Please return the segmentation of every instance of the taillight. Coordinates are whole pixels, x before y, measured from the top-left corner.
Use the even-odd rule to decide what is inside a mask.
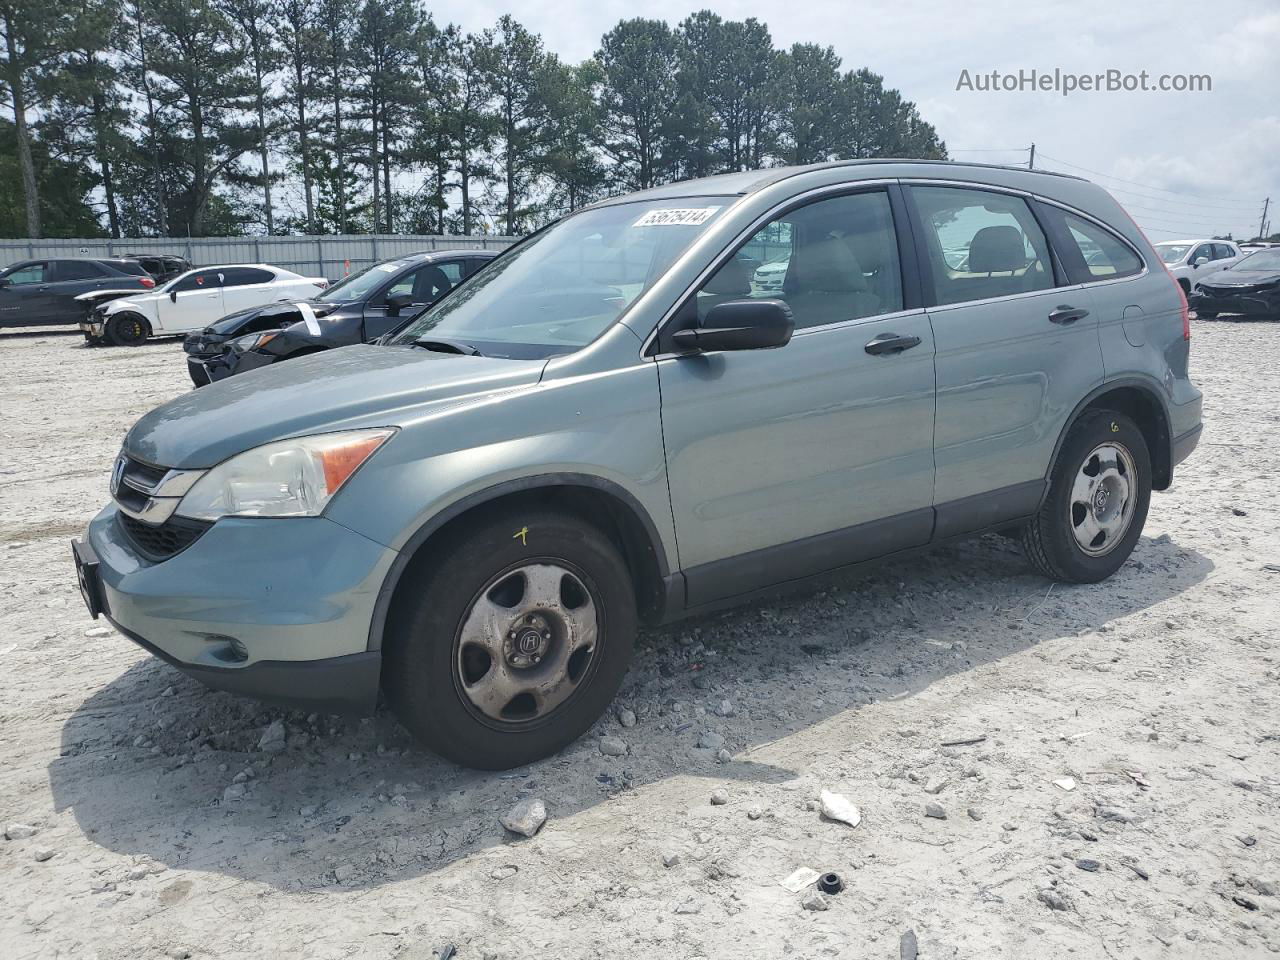
[[[1183,339],[1188,342],[1191,338],[1191,334],[1190,313],[1188,300],[1185,292],[1182,287],[1170,273],[1170,279],[1174,284],[1176,288],[1180,299],[1181,307],[1181,315],[1183,335]],[[1169,272],[1167,266],[1165,272]]]
[[[138,278],[142,287],[150,289],[156,287],[156,281],[151,276],[144,276]]]

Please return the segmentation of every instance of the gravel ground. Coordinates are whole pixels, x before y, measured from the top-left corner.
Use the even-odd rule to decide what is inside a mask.
[[[530,958],[908,958],[1007,958],[1028,956],[1247,958],[1280,954],[1280,634],[1280,515],[1274,497],[1280,472],[1280,326],[1201,322],[1194,333],[1193,371],[1206,392],[1206,438],[1169,493],[1157,495],[1135,557],[1107,584],[1054,587],[1030,572],[1013,543],[994,536],[834,581],[823,589],[645,633],[615,711],[562,755],[501,776],[457,769],[418,749],[386,712],[363,722],[287,712],[206,690],[87,617],[74,586],[68,544],[106,498],[107,474],[125,429],[148,408],[187,389],[182,353],[172,341],[131,350],[83,348],[75,336],[0,333],[0,822],[15,839],[0,840],[0,957],[411,958]],[[505,834],[497,818],[526,798],[542,798],[550,818],[532,840]],[[842,874],[845,892],[826,898],[778,884],[799,867]],[[822,818],[821,790],[840,792],[862,811],[856,828]],[[624,756],[604,756],[603,736],[622,740]]]

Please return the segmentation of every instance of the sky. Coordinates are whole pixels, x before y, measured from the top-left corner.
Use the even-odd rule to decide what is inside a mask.
[[[955,160],[1026,164],[1029,144],[1036,143],[1036,166],[1086,177],[1110,189],[1153,240],[1231,235],[1244,239],[1257,233],[1265,196],[1280,202],[1280,0],[1246,0],[1228,5],[1185,0],[1071,0],[1065,2],[978,0],[946,4],[925,0],[808,0],[797,5],[740,0],[701,4],[651,0],[642,7],[616,0],[562,0],[523,7],[487,0],[435,0],[430,6],[436,19],[472,31],[487,28],[508,12],[544,38],[547,48],[569,61],[585,60],[598,48],[600,36],[622,19],[641,15],[674,24],[704,6],[731,20],[754,16],[768,25],[778,48],[805,41],[832,44],[847,70],[867,66],[917,104],[922,116],[936,127]],[[1114,70],[1128,74],[1209,75],[1212,89],[1204,92],[1140,91],[1058,93],[1038,90],[985,92],[957,88],[962,76],[1034,70],[1085,75]],[[1270,217],[1272,231],[1280,231],[1279,213]]]

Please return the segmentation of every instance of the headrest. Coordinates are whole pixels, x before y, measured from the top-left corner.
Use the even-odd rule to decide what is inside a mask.
[[[1026,267],[1027,261],[1023,236],[1016,226],[1004,225],[986,227],[979,229],[970,242],[967,271],[971,273],[984,273],[1017,271]]]
[[[838,236],[800,245],[793,252],[784,283],[784,290],[797,293],[817,292],[834,293],[864,292],[867,288],[866,281],[859,263],[845,240]]]
[[[413,295],[416,301],[432,300],[450,290],[452,286],[451,282],[442,269],[434,265],[429,265],[416,272]]]
[[[751,292],[751,283],[746,262],[735,257],[721,266],[703,285],[701,293],[720,296],[749,296]]]

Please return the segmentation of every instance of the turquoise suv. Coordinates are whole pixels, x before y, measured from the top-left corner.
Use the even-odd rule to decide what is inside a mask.
[[[1125,562],[1142,530],[1152,489],[1164,489],[1201,434],[1201,394],[1188,377],[1189,329],[1185,297],[1143,235],[1107,192],[1081,179],[1041,172],[941,162],[859,161],[723,175],[622,196],[578,211],[511,248],[381,345],[354,346],[251,372],[177,398],[144,416],[129,432],[111,478],[112,499],[73,550],[88,607],[148,650],[212,686],[315,709],[371,711],[381,688],[401,721],[428,746],[464,765],[504,769],[550,754],[582,734],[608,706],[626,671],[637,626],[705,612],[820,573],[990,530],[1018,535],[1034,568],[1057,581],[1098,582]],[[786,263],[781,283],[757,284],[759,263]]]

